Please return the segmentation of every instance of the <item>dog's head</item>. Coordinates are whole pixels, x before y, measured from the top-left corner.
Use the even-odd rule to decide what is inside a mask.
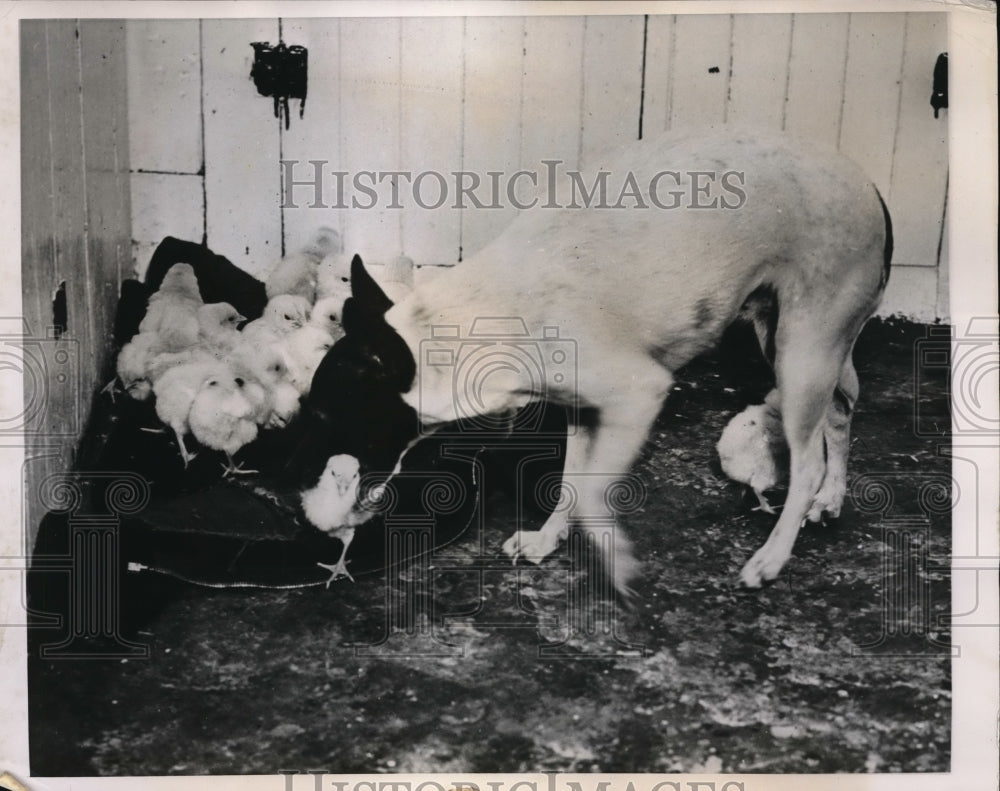
[[[402,395],[412,387],[416,369],[415,358],[406,343],[385,320],[385,313],[392,303],[368,273],[359,257],[355,256],[351,265],[352,296],[343,305],[342,319],[344,334],[327,353],[315,372],[299,423],[300,439],[288,472],[299,485],[314,486],[330,457],[341,453],[359,458],[363,472],[390,472],[418,432],[416,412],[403,401]]]

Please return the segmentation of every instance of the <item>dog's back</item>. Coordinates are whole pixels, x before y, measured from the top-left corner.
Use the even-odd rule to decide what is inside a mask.
[[[379,344],[364,354],[376,379],[386,382],[385,365],[408,373],[398,379],[402,398],[427,423],[454,421],[459,400],[465,415],[510,410],[536,398],[585,406],[593,417],[568,436],[565,477],[577,491],[572,510],[558,509],[539,531],[518,531],[503,547],[512,556],[540,559],[553,551],[572,521],[608,548],[608,537],[599,527],[615,516],[606,486],[629,468],[672,386],[674,369],[714,344],[725,327],[741,314],[752,320],[776,376],[776,391],[767,398],[780,410],[790,458],[789,495],[771,537],[744,567],[740,579],[751,587],[776,576],[787,560],[802,522],[838,514],[844,497],[851,414],[859,389],[850,354],[861,327],[876,308],[886,282],[892,245],[888,214],[874,186],[847,159],[745,134],[671,135],[633,145],[606,168],[606,175],[586,174],[576,183],[591,194],[545,196],[482,251],[390,308],[359,263],[352,276],[358,330],[353,337],[345,304],[346,356]],[[606,557],[615,585],[622,591],[638,568],[627,538],[617,529]],[[495,362],[459,382],[455,353],[466,339],[471,347],[498,346]],[[511,366],[503,343],[553,352],[536,356],[537,366]],[[515,337],[485,340],[474,332],[479,324],[499,318],[516,328]]]
[[[581,176],[584,185],[594,185],[598,169],[608,171],[606,207],[585,206],[577,193],[578,208],[544,208],[547,196],[521,215],[491,244],[388,313],[387,318],[413,349],[429,340],[427,328],[436,324],[458,325],[465,332],[484,315],[522,318],[531,337],[542,337],[545,328],[557,328],[561,337],[589,345],[598,355],[605,345],[597,340],[646,349],[671,371],[712,346],[745,305],[747,297],[763,287],[794,301],[804,292],[846,291],[844,299],[858,298],[860,311],[874,311],[885,274],[881,262],[886,232],[876,190],[855,165],[843,157],[752,134],[668,135],[634,144],[615,161]],[[618,196],[630,180],[640,188],[639,198]],[[572,193],[562,193],[555,202],[570,205]],[[559,385],[549,381],[549,393]]]

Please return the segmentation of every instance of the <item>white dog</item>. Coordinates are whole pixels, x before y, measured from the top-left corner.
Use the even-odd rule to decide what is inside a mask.
[[[786,504],[768,540],[744,566],[740,580],[751,588],[776,577],[789,558],[801,524],[839,510],[844,499],[851,413],[859,391],[850,353],[861,328],[879,304],[888,276],[892,242],[889,214],[874,185],[847,159],[753,136],[728,133],[673,136],[637,143],[607,167],[610,196],[602,205],[526,209],[493,243],[393,306],[355,258],[352,271],[353,296],[344,307],[346,336],[329,354],[316,378],[346,371],[369,388],[394,389],[428,427],[454,421],[458,415],[503,413],[539,399],[585,407],[598,419],[569,433],[565,474],[583,473],[574,509],[557,511],[539,531],[518,531],[504,547],[509,554],[538,560],[553,552],[573,521],[584,530],[607,516],[605,489],[609,476],[626,474],[673,384],[673,371],[714,345],[727,325],[739,318],[751,320],[776,375],[777,392],[768,398],[779,404],[790,455],[790,483]],[[541,377],[500,365],[470,393],[456,386],[454,366],[438,364],[483,317],[518,317],[530,339],[573,339],[577,356],[571,376],[565,366],[543,365]],[[623,591],[639,568],[620,528],[606,562],[616,586]],[[326,388],[320,387],[311,408],[323,413]],[[415,440],[401,437],[396,450]]]

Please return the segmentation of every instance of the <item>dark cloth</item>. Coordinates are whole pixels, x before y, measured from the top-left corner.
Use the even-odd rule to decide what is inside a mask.
[[[147,300],[159,287],[167,271],[177,263],[191,264],[197,279],[202,300],[207,303],[228,302],[250,321],[262,315],[267,299],[264,283],[240,269],[225,257],[215,253],[206,246],[168,236],[156,248],[148,266],[144,282],[128,279],[122,284],[121,298],[115,320],[114,338],[119,347],[128,342],[138,330],[138,326],[145,314]]]

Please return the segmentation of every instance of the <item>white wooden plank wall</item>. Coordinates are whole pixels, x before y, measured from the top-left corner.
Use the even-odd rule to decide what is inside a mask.
[[[115,20],[55,20],[25,20],[20,27],[21,71],[21,166],[23,319],[29,334],[24,356],[25,407],[22,437],[16,435],[23,425],[0,425],[0,443],[25,442],[24,504],[27,529],[25,550],[30,551],[44,509],[38,488],[48,475],[71,469],[95,394],[113,374],[112,331],[120,281],[130,266],[129,231],[130,220],[128,123],[125,111],[126,63],[124,23]],[[65,296],[65,316],[59,316],[54,297],[61,287]],[[6,321],[5,334],[17,335],[23,328]]]
[[[130,20],[127,24],[128,116],[130,135],[131,188],[133,199],[133,259],[144,269],[156,245],[167,235],[200,242],[204,235],[204,192],[201,48],[200,23],[196,20]]]
[[[205,228],[209,245],[252,274],[262,274],[271,262],[280,258],[282,250],[280,176],[276,160],[280,155],[278,122],[275,118],[272,99],[258,96],[249,77],[253,59],[252,41],[278,41],[278,24],[276,20],[206,20],[201,23],[203,74],[205,193]]]
[[[130,100],[136,252],[140,269],[163,234],[201,240],[255,274],[262,274],[281,251],[297,249],[323,224],[340,229],[348,248],[380,262],[405,252],[420,265],[455,264],[484,246],[516,213],[501,189],[500,209],[457,209],[454,170],[478,174],[477,198],[490,202],[489,171],[541,170],[542,159],[560,159],[569,170],[597,161],[608,147],[666,129],[729,123],[786,130],[823,147],[840,149],[864,166],[890,206],[896,229],[895,269],[882,313],[902,313],[921,320],[948,317],[942,239],[947,171],[947,110],[934,120],[929,101],[934,61],[948,46],[944,14],[857,13],[495,18],[355,19],[129,23]],[[277,41],[309,48],[309,95],[303,120],[294,101],[290,129],[282,128],[249,79],[253,40]],[[449,201],[433,211],[413,205],[411,183],[398,183],[403,208],[391,208],[391,182],[377,184],[378,205],[372,209],[334,208],[333,171],[438,171],[448,180]],[[280,159],[295,161],[295,179],[310,180],[313,160],[323,160],[325,208],[311,208],[312,186],[296,187],[293,208],[280,209]],[[435,177],[425,177],[420,188],[424,203],[435,203],[441,186]],[[516,194],[523,200],[534,192],[523,179]]]

